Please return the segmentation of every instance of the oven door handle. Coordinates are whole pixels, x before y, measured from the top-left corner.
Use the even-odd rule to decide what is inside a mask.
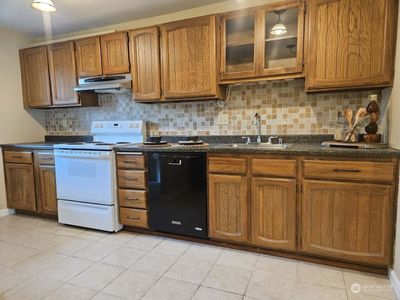
[[[77,156],[79,155],[75,155],[63,154],[55,153],[54,156],[56,158],[60,158],[77,159],[110,159],[111,157],[111,155],[95,155],[97,156],[89,155],[84,155],[84,154]]]

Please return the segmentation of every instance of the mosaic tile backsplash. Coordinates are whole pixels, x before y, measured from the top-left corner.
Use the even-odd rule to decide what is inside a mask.
[[[229,86],[227,92],[227,101],[223,104],[216,101],[177,103],[143,104],[133,101],[130,94],[112,95],[100,95],[100,107],[60,109],[47,110],[46,115],[46,123],[47,135],[86,135],[90,133],[90,125],[93,120],[137,120],[142,119],[148,121],[148,135],[256,135],[256,129],[252,122],[255,112],[260,113],[262,120],[262,135],[308,134],[333,134],[338,110],[342,111],[346,108],[353,108],[354,114],[359,107],[366,107],[369,93],[378,91],[349,91],[325,93],[304,93],[304,80],[292,80],[290,81],[275,81],[255,84],[237,85]],[[228,116],[228,125],[220,125],[221,116]],[[377,93],[381,100],[381,92]]]

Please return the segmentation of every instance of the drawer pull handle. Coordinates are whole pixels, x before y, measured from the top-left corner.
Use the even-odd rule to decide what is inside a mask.
[[[135,161],[123,161],[123,163],[127,163],[136,164],[139,162]]]
[[[334,169],[334,172],[351,173],[361,173],[362,171],[358,169]]]
[[[12,156],[12,158],[19,159],[24,158],[21,156]]]
[[[135,178],[132,178],[124,177],[124,180],[129,181],[136,181],[139,179]]]
[[[51,158],[41,158],[41,160],[48,161],[52,161],[55,159]]]
[[[134,201],[139,201],[139,199],[137,198],[131,198],[125,197],[125,200]]]
[[[127,219],[134,220],[140,220],[140,217],[135,217],[127,216]]]

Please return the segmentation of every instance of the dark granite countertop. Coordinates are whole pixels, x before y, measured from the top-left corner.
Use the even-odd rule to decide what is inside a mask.
[[[0,147],[1,147],[8,150],[16,149],[23,150],[23,149],[30,150],[53,150],[55,144],[58,144],[55,142],[33,142],[29,143],[22,143],[8,144],[4,144],[0,145]]]
[[[153,151],[162,152],[202,152],[213,153],[262,154],[291,155],[339,156],[356,157],[385,158],[400,158],[400,150],[390,149],[392,148],[380,149],[356,149],[327,147],[323,147],[319,144],[295,143],[284,149],[271,149],[252,147],[247,147],[242,144],[237,144],[237,147],[234,147],[230,144],[210,144],[207,146],[178,146],[174,145],[170,146],[143,146],[142,144],[122,146],[114,148],[116,151],[125,152],[149,152]]]
[[[308,136],[304,135],[297,135],[293,136],[284,136],[285,142],[292,143],[289,147],[282,149],[274,149],[251,147],[246,147],[243,143],[241,136],[217,136],[199,137],[210,145],[204,146],[167,146],[148,147],[141,144],[133,145],[123,145],[113,148],[117,151],[124,152],[148,152],[152,151],[167,152],[197,152],[218,153],[265,154],[288,155],[332,156],[353,157],[386,158],[400,158],[400,150],[388,148],[384,149],[359,149],[326,147],[322,147],[320,142],[328,139],[332,136],[326,135],[312,135]],[[40,142],[5,144],[0,146],[6,149],[52,150],[55,144],[78,141],[92,141],[92,136],[46,136],[45,141]],[[177,137],[165,137],[170,143],[175,143],[181,138]],[[232,143],[237,143],[237,147],[232,147]],[[267,140],[267,136],[263,136],[263,141]],[[251,140],[255,140],[254,135]]]

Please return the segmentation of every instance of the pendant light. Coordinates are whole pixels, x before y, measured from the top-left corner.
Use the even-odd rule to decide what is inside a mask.
[[[276,11],[274,12],[278,15],[278,19],[274,26],[272,27],[271,34],[274,35],[278,36],[283,35],[287,33],[287,29],[285,25],[283,24],[281,20],[281,15],[286,11],[284,10],[279,10],[281,11]]]
[[[56,8],[53,3],[52,0],[34,0],[31,5],[32,8],[43,12],[55,12],[56,10]]]

